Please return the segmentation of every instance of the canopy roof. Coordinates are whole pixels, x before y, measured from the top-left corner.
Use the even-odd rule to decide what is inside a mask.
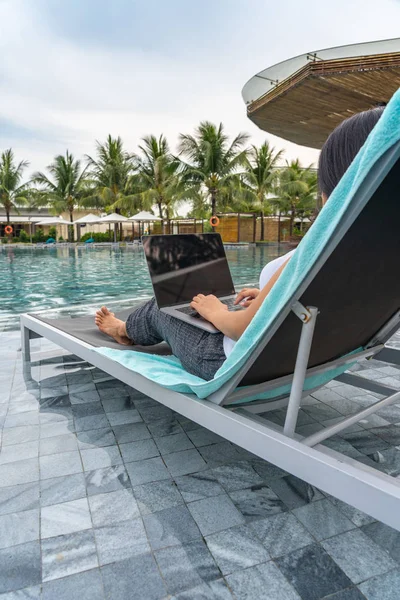
[[[93,214],[94,213],[90,213],[86,215],[75,221],[74,220],[74,224],[81,224],[98,223],[100,217]]]
[[[242,94],[247,107],[248,117],[263,130],[292,142],[314,148],[321,148],[331,131],[342,121],[353,114],[387,102],[400,85],[400,38],[346,46],[311,52],[280,63],[262,71],[249,80],[243,89]]]
[[[134,221],[158,221],[162,220],[161,218],[156,216],[149,212],[146,211],[142,211],[134,215],[128,219]]]
[[[69,226],[73,224],[69,221],[66,220],[61,217],[56,217],[54,218],[47,218],[35,223],[37,225],[46,225],[50,226],[55,225],[67,225]]]
[[[100,223],[118,223],[128,221],[128,218],[122,215],[120,215],[116,213],[111,214],[101,218],[97,218],[97,222]]]

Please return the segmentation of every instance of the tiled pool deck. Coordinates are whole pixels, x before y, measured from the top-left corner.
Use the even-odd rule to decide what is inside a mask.
[[[171,598],[183,600],[362,600],[400,600],[400,534],[185,419],[44,340],[34,340],[29,372],[23,370],[17,332],[0,334],[0,600],[154,600]],[[336,437],[328,444],[395,476],[400,475],[400,406],[392,406]],[[300,432],[309,432],[375,401],[377,396],[334,381],[307,400],[301,412]],[[400,368],[369,360],[360,366],[360,374],[400,390]],[[270,418],[281,423],[282,411],[275,411]]]

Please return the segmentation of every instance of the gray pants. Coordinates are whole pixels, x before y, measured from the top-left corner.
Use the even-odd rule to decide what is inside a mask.
[[[206,380],[212,379],[225,360],[225,354],[223,348],[223,333],[212,334],[160,311],[154,298],[131,313],[126,322],[126,329],[128,337],[136,344],[146,346],[157,344],[163,341],[167,342],[171,348],[173,353],[181,362],[185,370]]]

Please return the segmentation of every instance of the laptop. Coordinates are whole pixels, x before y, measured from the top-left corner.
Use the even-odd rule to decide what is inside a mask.
[[[210,233],[208,234],[149,235],[141,238],[153,287],[155,299],[160,310],[177,318],[209,332],[216,333],[220,332],[211,323],[204,319],[194,310],[190,307],[190,303],[195,295],[201,293],[206,295],[213,294],[228,306],[228,310],[242,310],[242,306],[233,306],[236,295],[224,248],[220,234]]]

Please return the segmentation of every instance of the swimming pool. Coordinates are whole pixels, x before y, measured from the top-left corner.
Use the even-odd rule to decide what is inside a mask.
[[[114,310],[136,304],[152,295],[152,289],[142,249],[138,247],[119,248],[105,247],[65,247],[40,249],[30,248],[16,248],[9,244],[0,250],[0,332],[19,328],[19,314],[26,312],[36,312],[45,310],[54,315],[85,314],[102,304],[110,304]],[[276,245],[263,247],[229,248],[226,251],[232,275],[236,288],[246,285],[258,285],[259,273],[266,263],[287,251],[285,247]]]

